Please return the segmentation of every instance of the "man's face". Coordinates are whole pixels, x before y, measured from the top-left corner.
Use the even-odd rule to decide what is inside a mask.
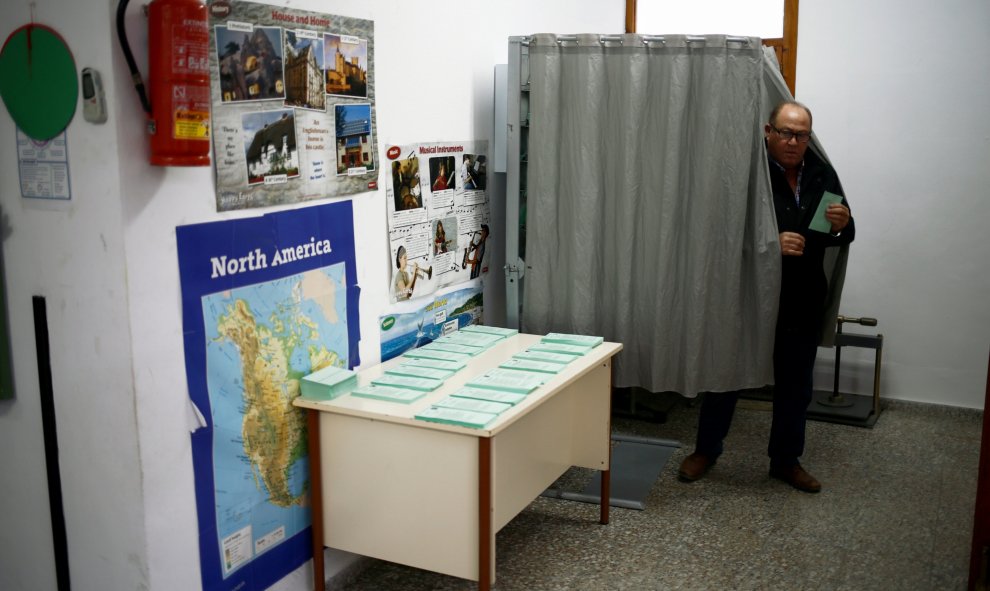
[[[781,132],[790,132],[796,134],[807,134],[811,132],[811,123],[807,112],[803,109],[794,105],[787,105],[782,108],[775,121],[765,126],[765,132],[770,157],[787,169],[795,168],[802,162],[808,143],[799,142],[796,136],[787,141],[781,136]]]

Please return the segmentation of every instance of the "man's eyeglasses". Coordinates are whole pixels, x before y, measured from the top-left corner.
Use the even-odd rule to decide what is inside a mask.
[[[770,126],[785,142],[789,142],[791,139],[795,139],[799,143],[807,143],[810,139],[810,133],[802,132],[796,133],[789,130],[782,130],[775,127],[774,125],[770,124]]]

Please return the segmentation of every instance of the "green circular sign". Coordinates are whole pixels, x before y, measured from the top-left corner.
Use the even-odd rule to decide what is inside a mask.
[[[76,68],[72,55],[64,41],[53,29],[42,25],[28,24],[12,32],[0,50],[0,96],[18,127],[31,138],[38,140],[52,139],[66,128],[74,115],[78,99],[78,81]]]

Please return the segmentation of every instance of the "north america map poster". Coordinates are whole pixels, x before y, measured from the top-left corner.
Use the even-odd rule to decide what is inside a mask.
[[[358,365],[359,330],[352,202],[345,201],[244,219],[181,226],[176,229],[182,297],[184,344],[188,387],[191,400],[205,418],[206,426],[191,434],[203,586],[204,591],[264,590],[311,558],[311,508],[305,413],[292,405],[302,376],[330,365],[348,369]]]

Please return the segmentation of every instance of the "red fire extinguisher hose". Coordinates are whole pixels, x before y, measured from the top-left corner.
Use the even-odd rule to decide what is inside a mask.
[[[130,70],[133,83],[141,101],[143,108],[150,117],[152,113],[151,103],[149,99],[139,70],[130,48],[126,33],[125,24],[125,15],[129,0],[119,0],[116,16],[116,24],[118,39],[126,61]]]

